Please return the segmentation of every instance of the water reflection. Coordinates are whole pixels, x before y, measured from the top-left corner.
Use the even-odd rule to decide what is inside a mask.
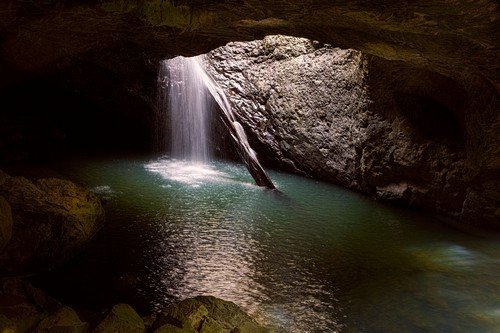
[[[278,173],[272,174],[287,200],[251,184],[250,177],[242,166],[223,163],[192,167],[181,162],[162,159],[153,161],[138,160],[72,164],[74,172],[71,177],[106,193],[113,189],[106,207],[108,225],[97,242],[86,251],[73,275],[66,274],[63,281],[56,280],[58,275],[47,278],[66,296],[74,287],[63,288],[65,281],[76,281],[78,287],[93,286],[87,293],[95,292],[95,286],[115,282],[117,271],[138,281],[138,288],[127,288],[141,291],[138,300],[158,309],[176,300],[200,294],[210,294],[233,301],[283,332],[329,332],[336,331],[415,332],[424,331],[491,332],[500,326],[500,243],[496,237],[479,237],[452,230],[426,215],[381,205],[354,193],[326,184],[299,177]]]

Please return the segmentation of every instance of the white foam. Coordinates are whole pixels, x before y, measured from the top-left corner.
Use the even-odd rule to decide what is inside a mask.
[[[159,174],[165,179],[185,184],[191,185],[194,187],[207,183],[214,182],[229,181],[230,179],[229,175],[214,168],[213,166],[206,164],[175,160],[162,160],[148,163],[145,167],[148,171]]]

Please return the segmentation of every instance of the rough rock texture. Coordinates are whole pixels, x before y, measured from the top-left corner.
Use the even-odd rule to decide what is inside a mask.
[[[34,182],[22,177],[11,177],[0,170],[0,193],[9,203],[12,211],[13,223],[12,238],[0,254],[0,263],[2,271],[18,272],[35,270],[52,266],[67,259],[86,243],[88,242],[101,226],[104,220],[104,211],[98,198],[91,192],[67,180],[53,178],[41,179]]]
[[[325,41],[341,47],[350,47],[391,60],[401,60],[445,72],[459,73],[476,72],[494,82],[498,83],[498,73],[490,71],[496,68],[498,56],[498,3],[493,0],[468,1],[462,0],[399,1],[393,0],[372,1],[322,0],[259,1],[213,0],[114,0],[96,1],[74,0],[6,0],[0,4],[0,27],[3,35],[2,46],[5,62],[12,69],[25,71],[40,68],[99,49],[110,48],[129,43],[163,56],[170,54],[199,54],[230,41],[252,39],[274,33],[294,35]]]
[[[26,282],[15,278],[0,279],[0,331],[5,333],[60,332],[83,333],[87,332],[102,333],[133,333],[154,332],[173,333],[177,332],[224,333],[265,333],[271,331],[261,326],[234,303],[210,296],[201,296],[184,300],[165,309],[162,313],[149,315],[147,328],[143,320],[129,304],[118,304],[112,307],[102,320],[98,321],[98,317],[91,315],[89,322],[82,321],[75,310],[62,304]]]
[[[316,0],[265,1],[207,0],[113,0],[97,1],[75,0],[6,0],[0,2],[0,71],[0,87],[2,100],[13,99],[5,110],[17,119],[0,119],[0,161],[2,146],[9,148],[4,160],[22,159],[33,144],[38,146],[30,152],[39,152],[41,143],[51,145],[63,138],[87,141],[91,132],[100,146],[119,137],[115,144],[129,147],[145,141],[154,103],[154,81],[158,60],[180,54],[193,55],[207,52],[230,41],[251,40],[278,33],[310,38],[344,48],[353,48],[385,59],[404,62],[410,65],[443,74],[471,84],[483,80],[493,86],[498,95],[498,3],[494,0],[450,0],[408,1],[384,0],[380,1]],[[481,99],[481,82],[475,97]],[[118,116],[122,126],[112,126]],[[73,115],[73,122],[67,118],[66,110]],[[51,109],[52,120],[43,109]],[[77,129],[83,121],[85,130]],[[82,110],[82,104],[90,104]],[[43,130],[38,127],[45,122]]]
[[[212,296],[199,296],[197,297],[184,300],[169,307],[156,316],[151,328],[154,332],[159,333],[181,332],[192,333],[200,332],[201,333],[260,333],[271,332],[260,325],[235,304]]]
[[[141,333],[145,332],[145,327],[144,323],[142,319],[135,311],[132,307],[127,304],[118,304],[113,306],[109,313],[97,327],[94,331],[96,333]]]
[[[73,309],[62,305],[58,302],[44,294],[41,290],[37,289],[25,282],[17,279],[5,279],[0,281],[0,332],[7,332],[23,333],[34,332],[66,332],[81,333],[86,332],[88,328],[88,324],[81,321],[79,317]]]
[[[466,224],[499,226],[499,194],[492,189],[486,190],[495,179],[487,179],[491,168],[487,160],[496,157],[490,148],[478,152],[477,145],[485,141],[493,142],[494,125],[482,124],[483,132],[474,132],[474,121],[463,121],[472,115],[481,119],[495,119],[496,115],[490,101],[480,109],[467,107],[469,92],[450,78],[423,70],[417,71],[400,63],[392,63],[364,55],[360,51],[339,49],[305,39],[281,36],[269,36],[261,41],[231,43],[208,53],[206,62],[210,72],[227,93],[239,118],[261,152],[260,156],[269,159],[275,165],[303,174],[335,182],[354,189],[370,193],[376,197],[408,203],[462,219]],[[472,186],[480,187],[481,194],[476,193]],[[483,183],[478,182],[484,176]]]
[[[12,235],[12,227],[13,223],[12,219],[12,215],[9,203],[0,195],[0,251],[7,244],[10,239]]]

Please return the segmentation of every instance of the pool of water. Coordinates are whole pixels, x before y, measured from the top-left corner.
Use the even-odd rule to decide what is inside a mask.
[[[331,332],[335,331],[394,332],[492,332],[500,329],[500,236],[465,233],[447,226],[429,215],[378,203],[366,197],[333,185],[285,173],[269,172],[281,193],[265,190],[254,185],[243,165],[218,162],[207,165],[192,165],[166,158],[154,159],[136,158],[84,158],[61,161],[56,164],[59,172],[91,188],[105,199],[107,224],[79,256],[59,269],[34,279],[35,283],[69,304],[80,307],[106,307],[115,302],[128,302],[145,312],[160,309],[174,301],[201,294],[208,294],[233,301],[279,332]]]

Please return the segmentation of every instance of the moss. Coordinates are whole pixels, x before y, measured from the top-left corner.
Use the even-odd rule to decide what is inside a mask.
[[[145,332],[145,328],[144,323],[142,319],[136,312],[132,307],[126,304],[118,304],[112,307],[110,312],[102,322],[96,327],[95,333],[112,333],[116,332],[131,333],[140,333]]]
[[[86,323],[82,322],[74,310],[68,307],[63,306],[57,311],[53,314],[47,317],[40,322],[35,332],[71,332],[78,333],[87,331],[88,327]]]
[[[190,24],[191,12],[189,6],[175,6],[169,1],[153,0],[145,2],[140,10],[140,15],[142,19],[153,26],[163,26],[161,25],[186,29]]]
[[[191,26],[191,11],[190,7],[182,5],[176,7],[171,1],[157,0],[136,1],[126,0],[120,0],[118,1],[107,1],[102,4],[103,9],[110,12],[125,13],[132,13],[136,15],[147,24],[153,26],[165,26],[186,29]]]

